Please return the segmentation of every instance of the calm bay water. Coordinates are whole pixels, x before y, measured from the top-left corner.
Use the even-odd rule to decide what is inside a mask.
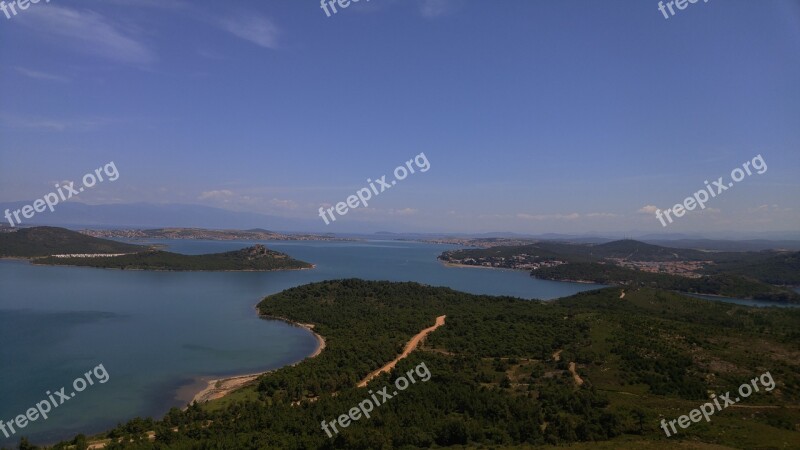
[[[110,376],[108,383],[92,385],[51,412],[49,419],[32,422],[19,433],[7,439],[0,431],[0,446],[15,444],[22,433],[36,442],[52,442],[78,434],[99,432],[137,416],[161,416],[172,406],[185,406],[186,399],[177,398],[177,389],[201,378],[271,370],[301,360],[313,352],[317,342],[309,332],[285,323],[258,319],[253,306],[265,296],[314,281],[354,277],[373,280],[412,281],[475,293],[546,299],[561,297],[601,286],[536,280],[521,271],[444,267],[435,257],[452,246],[388,241],[365,242],[263,242],[267,246],[318,266],[313,270],[259,273],[159,272],[107,270],[86,268],[33,266],[24,261],[0,260],[0,362],[0,420],[10,421],[62,387],[71,393],[73,380],[102,363]],[[167,245],[169,250],[189,254],[220,252],[250,246],[253,242],[172,240],[151,242]]]

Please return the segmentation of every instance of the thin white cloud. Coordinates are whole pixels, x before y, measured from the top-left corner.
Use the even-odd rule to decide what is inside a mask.
[[[419,211],[418,209],[410,208],[403,208],[405,209],[394,210],[390,210],[389,214],[394,215],[406,216],[411,215],[417,214]]]
[[[269,19],[265,17],[253,14],[241,14],[236,16],[232,16],[222,20],[220,24],[223,29],[238,37],[265,48],[274,49],[278,49],[278,38],[280,33],[278,27]]]
[[[535,215],[520,213],[515,216],[518,218],[528,220],[575,220],[580,218],[580,214],[576,213],[566,214],[543,214]]]
[[[202,192],[198,199],[201,200],[220,200],[227,201],[232,195],[233,197],[233,192],[229,190],[214,190]]]
[[[644,206],[638,210],[639,213],[650,214],[654,214],[659,208],[654,205],[648,205]]]
[[[586,214],[586,217],[591,218],[613,218],[618,217],[618,215],[613,213],[600,212],[596,212],[594,213],[590,213]]]
[[[156,60],[155,53],[128,30],[124,31],[120,26],[101,14],[86,9],[80,10],[58,6],[52,4],[40,5],[36,8],[32,8],[17,18],[20,23],[33,29],[37,33],[55,42],[69,46],[72,50],[100,57],[120,63],[136,65],[148,65]]]
[[[292,200],[286,200],[274,198],[268,203],[273,206],[283,209],[296,209],[298,205]]]
[[[14,128],[30,129],[34,129],[50,131],[65,131],[68,127],[67,123],[55,120],[41,119],[22,119],[0,118],[0,121],[3,125]]]
[[[113,121],[105,119],[59,119],[39,117],[32,117],[0,112],[0,125],[11,128],[40,130],[45,131],[90,131],[113,122]]]
[[[183,0],[102,0],[96,2],[97,4],[121,6],[126,7],[145,8],[166,9],[170,9],[174,10],[179,9],[187,9],[191,7],[190,3]]]
[[[749,208],[747,212],[754,213],[780,212],[789,212],[793,210],[790,208],[783,208],[776,204],[768,205],[770,204],[764,204],[754,208]]]
[[[420,12],[423,17],[427,19],[431,19],[446,15],[452,12],[457,6],[454,0],[421,0],[420,5]]]
[[[70,81],[68,78],[61,76],[34,70],[23,67],[15,67],[16,71],[25,76],[33,79],[49,81],[66,82]]]

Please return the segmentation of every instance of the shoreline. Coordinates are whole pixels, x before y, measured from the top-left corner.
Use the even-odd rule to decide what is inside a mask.
[[[261,376],[274,371],[274,369],[262,372],[234,375],[222,378],[214,379],[209,379],[206,377],[198,377],[191,384],[179,388],[176,397],[179,399],[192,397],[186,404],[199,403],[203,403],[225,397],[234,391],[252,384]],[[311,332],[318,342],[315,351],[310,355],[288,366],[294,366],[308,359],[316,357],[325,349],[326,345],[325,339],[313,330],[315,325],[296,322],[290,320],[282,317],[278,317],[261,314],[256,305],[256,309],[260,318],[267,320],[277,320],[282,321],[290,325],[306,329]],[[202,387],[202,383],[205,383],[205,387]],[[199,392],[195,392],[199,388]]]
[[[544,281],[567,282],[571,283],[588,284],[603,285],[609,287],[616,286],[618,285],[600,283],[595,281],[587,280],[583,280],[561,279],[552,279],[536,277],[533,275],[531,276],[535,278]]]
[[[489,269],[497,270],[514,271],[528,271],[528,269],[519,269],[500,267],[487,266],[477,265],[471,265],[455,263],[450,262],[439,259],[438,261],[446,267],[459,268],[466,268]]]
[[[50,267],[66,267],[83,268],[107,270],[128,271],[161,272],[175,272],[212,273],[257,272],[270,272],[293,271],[311,270],[316,268],[317,264],[310,264],[312,267],[270,269],[234,269],[230,270],[198,269],[161,269],[129,268],[107,267],[96,267],[88,265],[66,264],[58,264],[36,263],[34,260],[40,257],[0,257],[0,260],[6,259],[11,260],[26,260],[31,266]]]

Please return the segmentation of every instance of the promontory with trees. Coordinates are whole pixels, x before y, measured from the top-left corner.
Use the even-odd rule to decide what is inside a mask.
[[[88,442],[102,442],[106,449],[184,449],[197,448],[242,449],[519,448],[529,446],[562,446],[581,449],[700,448],[787,448],[787,443],[798,442],[800,387],[800,310],[792,308],[753,308],[692,298],[662,290],[629,287],[620,299],[620,288],[607,288],[549,302],[472,295],[441,287],[350,279],[321,282],[293,288],[265,298],[257,308],[266,315],[314,325],[314,330],[326,339],[326,349],[318,356],[261,376],[258,382],[217,401],[172,410],[162,419],[137,418],[93,438],[79,436],[54,446],[58,449],[85,448]],[[708,401],[709,395],[729,392],[768,370],[778,387],[769,392],[760,392],[717,415],[708,423],[702,420],[668,439],[658,425],[662,418],[675,418]],[[424,361],[432,376],[427,382],[412,385],[364,418],[328,438],[320,422],[336,417]],[[379,376],[365,388],[357,388],[358,381],[399,354],[412,336],[431,325],[443,314],[447,320],[390,373]]]

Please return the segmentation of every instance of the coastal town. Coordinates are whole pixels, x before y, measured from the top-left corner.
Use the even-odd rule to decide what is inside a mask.
[[[632,261],[620,258],[607,258],[607,261],[619,266],[645,272],[674,275],[689,278],[700,278],[702,275],[702,270],[708,266],[713,265],[714,261]]]
[[[474,253],[466,253],[462,251],[451,251],[442,253],[439,259],[449,264],[456,265],[488,267],[535,271],[543,268],[556,267],[573,261],[550,256],[544,256],[526,253],[497,255],[478,256]],[[671,261],[655,260],[641,260],[634,258],[606,257],[598,261],[599,264],[608,264],[649,273],[674,275],[687,278],[700,278],[707,267],[715,264],[714,261],[676,260]],[[487,249],[498,249],[502,247],[490,247]]]
[[[439,258],[450,264],[456,265],[475,266],[524,270],[537,270],[544,267],[555,267],[566,263],[567,262],[555,259],[544,258],[536,255],[521,254],[512,256],[508,258],[501,256],[477,257],[468,257],[461,259],[454,258],[447,252]]]

